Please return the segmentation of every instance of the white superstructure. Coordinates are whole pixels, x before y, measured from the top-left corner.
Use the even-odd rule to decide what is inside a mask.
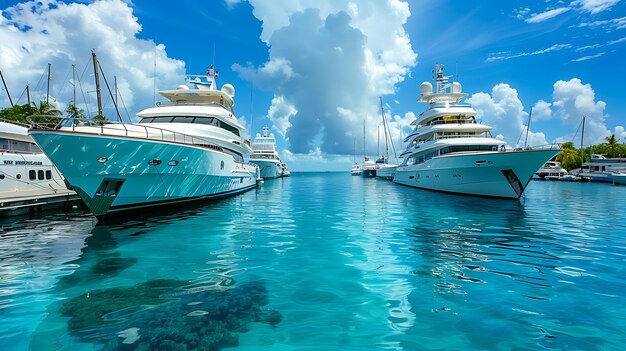
[[[0,122],[0,215],[7,215],[22,214],[34,207],[48,208],[65,205],[69,200],[77,200],[76,193],[68,189],[59,173],[52,163],[43,153],[28,134],[27,128],[8,121]]]
[[[606,158],[604,155],[592,154],[590,161],[582,164],[582,168],[571,170],[570,173],[593,181],[604,182],[613,182],[612,173],[626,173],[626,158]]]
[[[535,174],[538,178],[548,180],[557,180],[568,174],[568,173],[565,169],[561,167],[561,163],[557,161],[547,161]]]
[[[235,90],[232,85],[226,84],[218,91],[212,69],[207,76],[189,76],[188,82],[193,88],[183,84],[175,89],[158,92],[170,101],[142,111],[138,114],[140,121],[134,124],[108,123],[101,125],[91,125],[85,120],[69,120],[69,125],[52,128],[36,125],[31,128],[30,134],[53,162],[95,215],[99,216],[111,213],[153,206],[171,204],[232,195],[254,188],[259,175],[258,166],[245,162],[252,151],[242,136],[243,126],[238,123],[233,111]]]
[[[281,160],[276,149],[276,141],[274,133],[269,133],[269,127],[263,127],[262,134],[257,133],[255,138],[251,146],[253,151],[250,157],[250,162],[258,165],[260,169],[260,176],[265,179],[277,178],[283,176],[285,168],[289,172],[285,164]]]
[[[443,76],[443,65],[437,64],[435,72],[435,92],[431,83],[425,82],[420,85],[421,96],[417,101],[427,103],[427,108],[411,124],[416,128],[403,140],[408,144],[406,149],[401,155],[405,160],[397,167],[394,182],[404,185],[433,190],[473,195],[509,198],[519,198],[535,172],[547,161],[558,153],[559,149],[521,150],[506,150],[504,141],[493,138],[490,133],[491,127],[483,124],[476,120],[476,112],[471,105],[460,102],[468,95],[461,92],[461,84],[457,82],[449,82],[449,77]]]

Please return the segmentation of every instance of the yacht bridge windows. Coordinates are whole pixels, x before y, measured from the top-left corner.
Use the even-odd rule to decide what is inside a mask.
[[[199,117],[191,116],[161,116],[157,117],[145,117],[141,119],[139,123],[186,123],[197,124],[212,125],[226,130],[240,137],[239,129],[229,124],[222,121],[216,117],[207,117],[203,116]]]

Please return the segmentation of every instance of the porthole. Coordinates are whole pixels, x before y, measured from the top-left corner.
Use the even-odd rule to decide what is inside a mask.
[[[223,170],[224,168],[224,164],[225,166],[223,159],[220,164],[220,169]]]
[[[21,179],[21,174],[17,174],[16,177],[17,179]]]
[[[176,166],[180,163],[176,160],[170,160],[168,163],[169,166]]]
[[[97,159],[97,162],[102,163],[106,163],[108,160],[109,159],[105,157],[101,157]]]
[[[148,163],[149,165],[154,166],[160,165],[162,162],[161,160],[157,159],[151,159],[153,160],[149,160]]]
[[[0,180],[1,180],[5,179],[5,175],[4,174],[0,174]]]

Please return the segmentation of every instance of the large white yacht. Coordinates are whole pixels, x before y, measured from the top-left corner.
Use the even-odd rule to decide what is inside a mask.
[[[84,120],[68,120],[69,125],[50,128],[34,124],[29,132],[34,139],[96,216],[146,207],[228,196],[255,188],[259,172],[258,166],[245,162],[252,151],[242,136],[243,126],[238,123],[233,111],[235,90],[231,84],[225,84],[219,91],[216,86],[215,77],[211,69],[207,75],[194,75],[187,78],[192,87],[181,85],[175,90],[167,90],[158,92],[170,101],[139,112],[140,122],[135,124],[111,123],[91,125]]]
[[[62,177],[52,163],[43,153],[28,134],[28,128],[9,121],[0,121],[0,216],[23,214],[34,208],[47,209],[57,207],[62,207],[73,200],[79,201],[75,192],[68,189]]]
[[[608,158],[602,155],[596,154],[592,154],[589,162],[583,163],[582,167],[577,169],[571,170],[570,173],[592,181],[603,182],[613,182],[613,173],[626,173],[626,158]]]
[[[255,139],[251,145],[253,152],[250,157],[250,162],[259,166],[260,170],[260,176],[265,179],[271,179],[283,176],[286,166],[281,160],[276,149],[276,141],[274,133],[269,133],[269,127],[263,127],[262,134],[257,133]]]
[[[434,93],[432,83],[423,82],[420,87],[421,97],[416,101],[428,104],[426,109],[412,124],[416,129],[403,140],[408,143],[407,148],[401,155],[405,160],[396,169],[394,182],[404,185],[433,190],[463,194],[517,199],[521,196],[534,173],[546,162],[559,152],[559,148],[532,150],[506,150],[506,142],[492,137],[490,133],[491,127],[476,121],[476,112],[471,105],[460,102],[468,95],[461,92],[461,84],[457,82],[449,82],[449,77],[443,76],[443,65],[438,64],[434,72],[436,87]]]

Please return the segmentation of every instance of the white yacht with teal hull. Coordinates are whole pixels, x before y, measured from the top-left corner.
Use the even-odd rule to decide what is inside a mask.
[[[286,165],[281,160],[276,150],[276,141],[274,133],[269,133],[269,127],[263,127],[262,134],[257,133],[255,139],[251,145],[253,152],[250,157],[250,162],[259,166],[261,179],[270,179],[282,177],[285,173]]]
[[[254,188],[259,176],[258,166],[246,162],[252,150],[242,136],[243,126],[239,124],[233,112],[234,87],[226,83],[219,91],[216,87],[215,77],[212,71],[207,76],[189,76],[189,82],[194,88],[182,85],[175,90],[158,92],[170,101],[142,111],[138,115],[140,122],[135,124],[115,123],[92,124],[89,120],[66,120],[65,126],[59,125],[53,128],[34,124],[29,132],[94,214],[98,216],[147,207],[229,196]]]
[[[461,85],[457,82],[448,83],[449,77],[443,76],[443,65],[437,65],[435,78],[436,88],[434,94],[432,85],[428,82],[422,83],[420,87],[421,96],[417,101],[429,104],[413,123],[415,130],[403,140],[408,143],[407,149],[400,155],[405,159],[396,170],[394,182],[404,185],[432,190],[471,195],[519,199],[533,175],[542,165],[553,157],[561,150],[557,146],[532,150],[507,150],[504,141],[492,137],[490,133],[491,127],[480,123],[476,119],[477,112],[469,104],[459,103],[468,95],[461,92]]]

